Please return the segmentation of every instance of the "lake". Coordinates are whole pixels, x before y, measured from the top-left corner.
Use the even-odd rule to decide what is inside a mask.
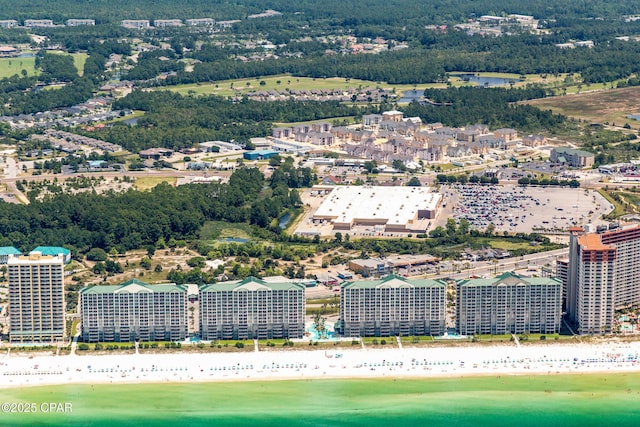
[[[512,82],[516,83],[522,81],[521,79],[515,78],[486,77],[478,76],[471,74],[462,74],[458,76],[461,80],[468,82],[473,82],[480,86],[489,87],[493,87],[508,86]]]

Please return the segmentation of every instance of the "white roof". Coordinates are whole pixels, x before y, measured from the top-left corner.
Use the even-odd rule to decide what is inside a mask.
[[[416,217],[418,210],[435,210],[442,195],[433,192],[427,187],[342,186],[336,186],[320,206],[315,215],[319,217],[333,217],[335,222],[342,223],[348,223],[362,219],[375,219],[386,220],[386,224],[393,225],[405,225]]]

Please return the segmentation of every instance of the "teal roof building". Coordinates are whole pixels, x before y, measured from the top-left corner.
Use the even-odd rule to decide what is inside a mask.
[[[463,335],[494,335],[535,333],[550,334],[559,332],[561,319],[562,285],[560,281],[554,278],[542,277],[524,277],[511,272],[507,272],[494,278],[461,280],[457,284],[457,331]]]
[[[21,255],[21,253],[17,248],[13,247],[0,247],[0,265],[6,265],[8,261],[9,256],[20,255]]]
[[[62,247],[46,246],[39,246],[32,250],[32,252],[38,252],[43,255],[54,256],[62,256],[65,264],[68,264],[71,260],[71,250]]]
[[[82,334],[83,341],[89,342],[172,341],[181,341],[187,338],[187,286],[172,284],[153,285],[133,279],[119,285],[111,286],[98,286],[84,287],[80,292],[79,299]]]
[[[446,284],[442,281],[426,279],[411,280],[395,275],[389,275],[382,279],[347,282],[341,286],[340,318],[335,330],[343,336],[354,337],[369,337],[442,335],[445,331],[446,309],[445,301],[446,293]]]
[[[273,283],[253,277],[249,277],[241,281],[227,282],[206,285],[200,288],[200,331],[202,339],[209,340],[230,339],[302,338],[304,333],[305,299],[305,285],[293,282],[281,282]]]

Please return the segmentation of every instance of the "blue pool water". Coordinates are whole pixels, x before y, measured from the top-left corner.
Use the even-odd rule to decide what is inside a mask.
[[[308,330],[306,331],[310,333],[310,339],[314,341],[323,340],[336,340],[335,332],[331,331],[329,327],[327,327],[327,331],[325,332],[325,336],[324,338],[320,338],[320,336],[319,332],[315,329],[313,325],[306,329]]]

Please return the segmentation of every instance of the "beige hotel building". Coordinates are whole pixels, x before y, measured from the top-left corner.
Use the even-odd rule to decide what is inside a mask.
[[[87,342],[117,342],[148,341],[181,341],[187,338],[187,313],[186,308],[187,290],[185,286],[170,284],[151,285],[134,279],[120,285],[112,286],[98,286],[84,287],[80,292],[79,300],[82,334],[82,341]]]
[[[534,333],[549,334],[559,332],[561,319],[562,284],[555,278],[525,277],[508,272],[494,278],[461,280],[457,284],[457,330],[462,335],[493,335]]]
[[[341,292],[340,318],[336,326],[336,332],[346,337],[396,336],[442,335],[445,331],[445,323],[446,307],[445,302],[446,286],[444,282],[424,279],[410,280],[393,274],[379,280],[365,280],[350,282],[342,285]]]
[[[9,282],[10,341],[24,343],[49,343],[63,340],[65,336],[65,300],[63,279],[64,275],[64,262],[62,257],[56,256],[44,256],[38,252],[33,252],[26,256],[9,256],[7,262]]]
[[[304,333],[305,319],[305,285],[292,282],[283,282],[273,283],[253,277],[249,277],[241,281],[225,282],[202,286],[199,293],[200,305],[200,331],[202,340],[238,339],[302,338]]]

